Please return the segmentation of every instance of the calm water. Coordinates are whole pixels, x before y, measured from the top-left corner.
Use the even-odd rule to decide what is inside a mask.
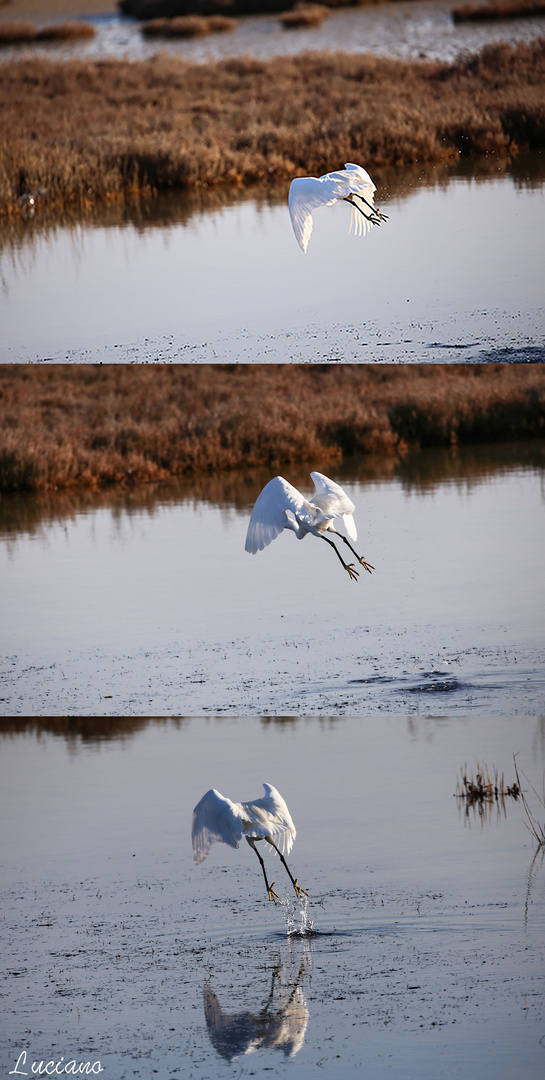
[[[386,176],[378,200],[391,219],[364,239],[348,236],[349,212],[341,203],[316,213],[314,233],[305,257],[293,237],[286,204],[287,187],[244,202],[240,193],[224,206],[166,199],[136,222],[42,227],[38,217],[6,235],[0,256],[1,294],[0,360],[7,362],[46,361],[73,362],[243,362],[336,361],[367,362],[544,360],[543,282],[545,275],[544,163],[539,155],[517,163],[511,175],[464,176],[433,169]]]
[[[132,59],[147,58],[164,51],[191,61],[203,61],[248,54],[265,59],[280,55],[292,55],[309,50],[361,52],[412,59],[424,57],[451,60],[463,53],[475,52],[489,42],[506,41],[513,43],[535,40],[543,34],[542,22],[539,18],[517,19],[494,23],[455,25],[451,17],[454,0],[398,0],[372,8],[337,11],[318,28],[285,32],[274,16],[252,17],[240,19],[234,32],[189,40],[152,42],[143,38],[138,21],[116,15],[86,19],[96,27],[95,39],[65,45],[34,45],[2,50],[0,59],[36,53],[54,57],[126,57]],[[10,21],[9,12],[0,13],[1,21]],[[39,24],[51,23],[51,19],[43,18]]]
[[[0,574],[4,613],[0,642],[3,675],[0,693],[4,715],[201,713],[227,711],[239,714],[365,713],[371,711],[447,714],[470,709],[497,714],[542,714],[545,710],[545,581],[542,569],[545,522],[542,443],[415,454],[397,466],[382,462],[326,470],[344,485],[356,505],[359,550],[377,569],[352,583],[326,544],[308,536],[302,543],[285,531],[268,549],[252,557],[243,550],[252,503],[271,472],[200,480],[197,484],[150,486],[116,494],[5,498],[0,505]],[[283,469],[285,477],[305,492],[311,486],[306,467]]]
[[[274,1074],[288,1078],[409,1078],[467,1077],[537,1080],[543,1073],[545,867],[534,852],[519,801],[468,814],[454,794],[461,767],[477,762],[504,769],[507,783],[514,780],[512,754],[538,789],[545,764],[544,720],[462,715],[448,718],[388,717],[373,719],[110,721],[0,722],[0,816],[4,976],[0,1059],[6,1076],[23,1050],[31,1061],[101,1061],[106,1080],[143,1076],[214,1078]],[[287,909],[267,903],[259,864],[246,844],[237,852],[217,843],[199,868],[192,865],[190,834],[191,809],[211,784],[236,800],[259,796],[263,779],[275,784],[286,798],[298,830],[289,863],[310,894],[308,910],[316,934],[311,938],[287,938]],[[270,854],[265,854],[277,890],[289,903],[285,876]]]

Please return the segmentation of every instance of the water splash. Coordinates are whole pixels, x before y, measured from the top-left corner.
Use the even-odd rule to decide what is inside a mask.
[[[315,934],[314,925],[314,919],[310,918],[308,914],[309,898],[302,894],[299,898],[295,899],[291,896],[280,899],[280,903],[283,910],[286,923],[286,929],[288,937],[307,937]]]

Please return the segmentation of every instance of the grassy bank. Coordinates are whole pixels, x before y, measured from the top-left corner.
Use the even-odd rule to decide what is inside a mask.
[[[111,61],[52,61],[35,57],[0,64],[0,106],[3,114],[0,141],[0,214],[25,213],[22,196],[45,187],[49,204],[85,206],[132,197],[144,191],[291,178],[295,175],[319,174],[355,159],[375,172],[382,167],[419,161],[447,162],[469,153],[507,158],[520,148],[545,146],[545,39],[533,44],[488,46],[480,55],[451,65],[435,62],[403,62],[368,56],[314,54],[263,61],[241,58],[198,65],[163,56],[145,62]]]
[[[0,490],[7,491],[147,481],[212,470],[259,466],[278,468],[287,463],[336,460],[356,454],[401,454],[406,447],[545,436],[545,366],[477,365],[351,366],[334,367],[280,366],[57,366],[38,368],[5,365],[0,368]]]

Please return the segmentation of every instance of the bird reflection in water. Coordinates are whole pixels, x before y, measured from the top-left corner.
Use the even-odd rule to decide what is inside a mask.
[[[203,988],[203,998],[206,1026],[213,1046],[220,1056],[230,1062],[236,1057],[266,1049],[279,1049],[288,1057],[294,1057],[302,1047],[309,1018],[309,1014],[303,992],[302,983],[305,967],[304,961],[295,976],[284,980],[282,976],[282,965],[279,961],[273,968],[269,995],[260,1008],[229,1013],[224,1011],[212,987],[210,977],[206,981]]]

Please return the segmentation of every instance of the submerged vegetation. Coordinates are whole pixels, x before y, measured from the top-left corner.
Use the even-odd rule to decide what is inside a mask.
[[[0,64],[0,104],[2,112],[0,143],[0,214],[25,214],[23,198],[41,187],[46,190],[49,207],[88,207],[166,190],[221,184],[239,184],[290,179],[296,175],[319,175],[354,159],[370,167],[378,181],[381,168],[419,162],[453,162],[463,155],[494,155],[496,160],[507,160],[521,149],[545,146],[545,41],[529,44],[488,46],[479,54],[453,63],[391,60],[373,56],[314,53],[265,61],[242,57],[196,65],[162,54],[148,61],[102,60],[53,60],[34,56]]]
[[[144,482],[220,470],[263,466],[277,469],[288,463],[314,462],[315,467],[348,456],[374,454],[400,456],[412,447],[545,436],[545,365],[424,365],[370,365],[316,366],[296,365],[73,365],[30,366],[8,365],[0,366],[0,488],[3,492]]]

